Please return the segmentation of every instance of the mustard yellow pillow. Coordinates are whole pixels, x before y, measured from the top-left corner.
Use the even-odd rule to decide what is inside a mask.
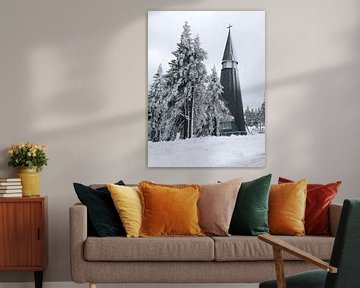
[[[197,204],[200,194],[200,185],[191,185],[177,186],[156,184],[148,181],[142,181],[138,186],[141,192],[142,202],[142,222],[140,232],[140,236],[186,236],[190,235],[201,236],[203,235],[198,223],[199,221]]]
[[[108,184],[107,187],[110,192],[116,208],[124,227],[126,231],[127,237],[139,237],[139,232],[141,225],[141,211],[142,209],[140,193],[139,189],[136,187],[121,186],[112,184]]]
[[[303,236],[305,233],[304,221],[306,204],[307,190],[307,179],[303,179],[297,182],[281,184],[275,184],[271,185],[269,197],[269,226],[271,234],[294,235],[299,236]]]

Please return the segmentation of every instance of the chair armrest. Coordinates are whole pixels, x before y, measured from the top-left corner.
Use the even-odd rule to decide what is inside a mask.
[[[330,235],[334,237],[336,236],[336,234],[340,218],[342,208],[342,204],[331,203],[329,207],[329,213],[330,231]]]
[[[259,239],[271,245],[275,248],[284,251],[293,255],[301,259],[317,266],[331,273],[337,273],[337,268],[318,258],[292,245],[271,235],[267,234],[262,234],[258,236],[258,240]]]

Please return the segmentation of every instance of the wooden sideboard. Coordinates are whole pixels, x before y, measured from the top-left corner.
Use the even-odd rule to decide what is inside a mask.
[[[0,271],[34,271],[35,283],[35,288],[41,288],[43,280],[43,272],[47,265],[48,250],[47,245],[47,197],[24,197],[20,198],[0,198]]]

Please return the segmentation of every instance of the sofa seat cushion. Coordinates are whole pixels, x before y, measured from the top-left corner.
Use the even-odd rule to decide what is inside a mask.
[[[273,253],[272,246],[260,240],[253,236],[232,236],[230,237],[213,237],[215,245],[215,261],[246,261],[250,260],[254,261],[259,260],[273,260]],[[334,241],[334,237],[312,236],[305,236],[301,237],[291,236],[275,236],[321,259],[326,261],[330,260],[332,248]],[[287,253],[283,253],[284,260],[300,260],[294,256]]]
[[[101,238],[97,237],[88,237],[84,245],[84,258],[88,261],[214,261],[214,241],[209,237],[160,237],[138,238],[112,237]]]

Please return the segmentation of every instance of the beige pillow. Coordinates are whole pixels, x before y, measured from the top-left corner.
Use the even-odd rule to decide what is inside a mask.
[[[242,182],[242,178],[238,178],[222,183],[204,185],[200,185],[201,191],[198,206],[200,217],[199,224],[204,233],[208,235],[221,236],[229,236],[228,232],[238,193]]]

